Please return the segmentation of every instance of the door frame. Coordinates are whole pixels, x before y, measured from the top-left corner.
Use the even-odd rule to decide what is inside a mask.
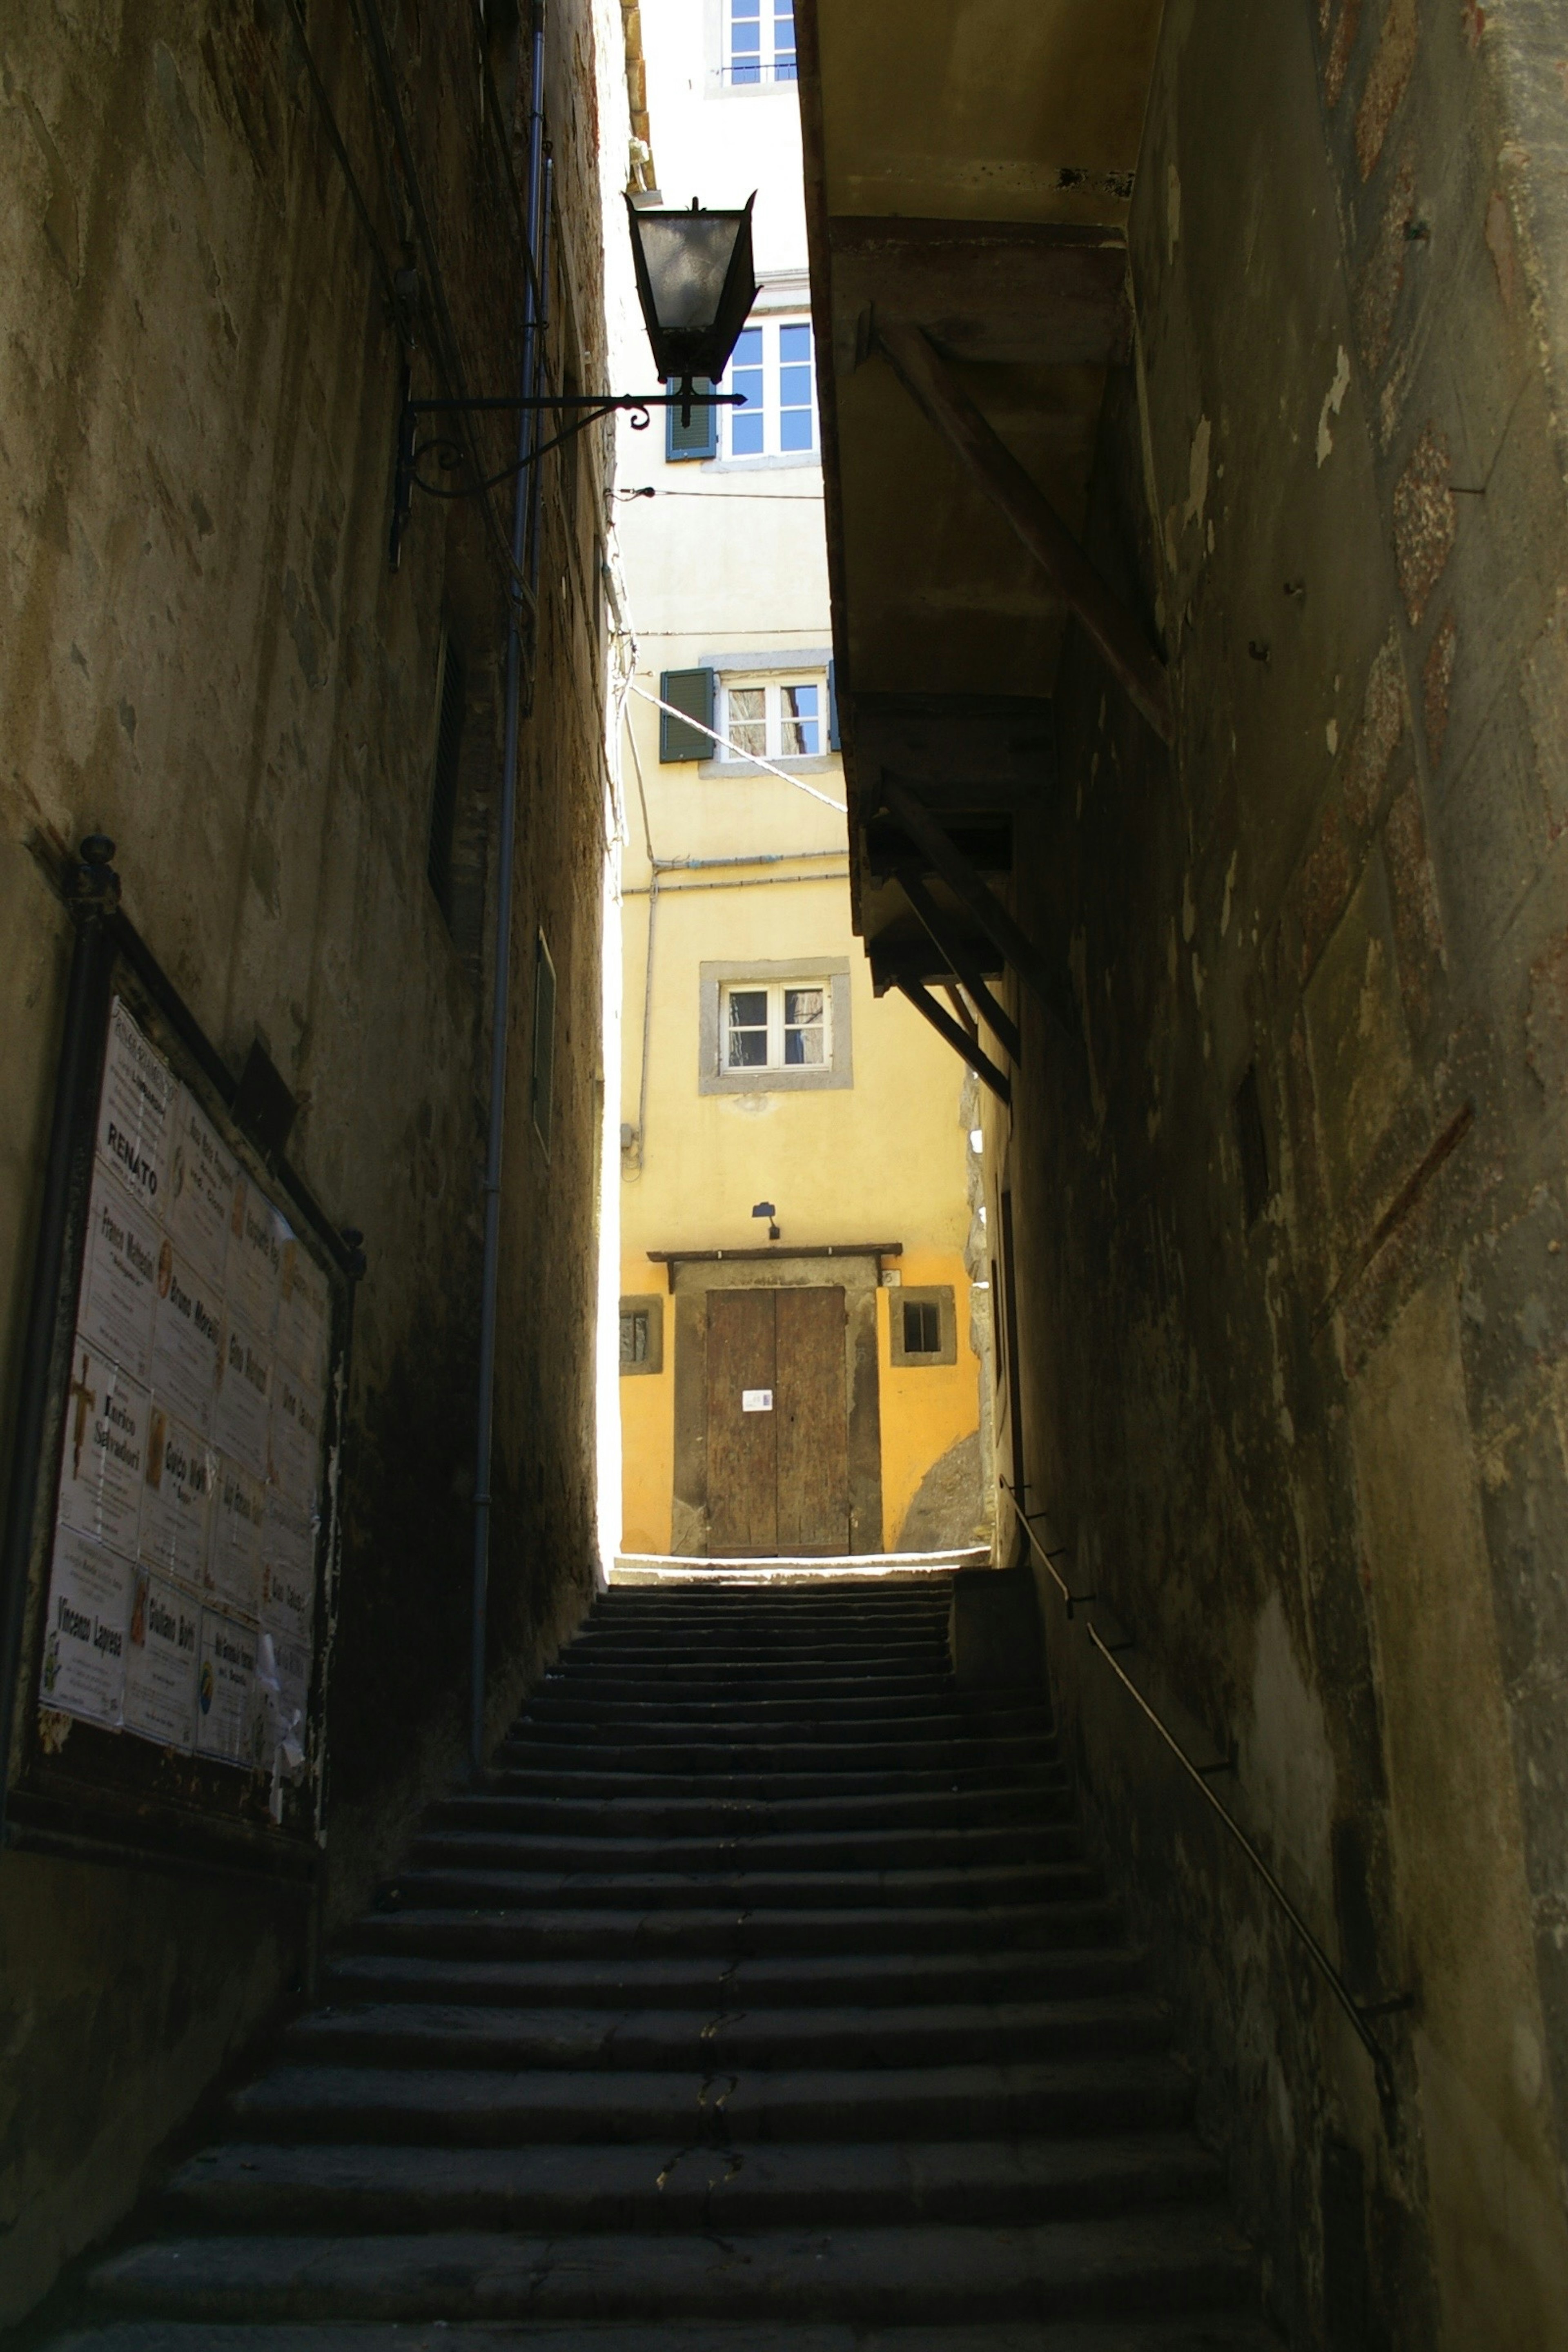
[[[707,1299],[711,1290],[842,1287],[845,1295],[845,1381],[850,1553],[875,1554],[883,1549],[883,1531],[877,1306],[879,1259],[871,1254],[794,1258],[784,1252],[762,1261],[735,1258],[684,1259],[670,1266],[674,1297],[674,1463],[671,1549],[675,1557],[707,1557],[710,1549],[707,1445]]]

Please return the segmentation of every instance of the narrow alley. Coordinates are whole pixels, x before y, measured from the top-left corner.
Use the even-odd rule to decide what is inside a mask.
[[[0,12],[0,2335],[29,2352],[1568,2352],[1568,0],[79,0]]]

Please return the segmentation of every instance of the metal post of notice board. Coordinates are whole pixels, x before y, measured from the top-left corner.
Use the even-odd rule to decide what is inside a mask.
[[[92,836],[65,882],[76,931],[29,1306],[0,1572],[5,1844],[186,1872],[242,1872],[308,1888],[318,1878],[326,1782],[325,1703],[341,1562],[342,1461],[353,1292],[365,1265],[358,1233],[335,1231],[267,1125],[120,906],[111,843]]]

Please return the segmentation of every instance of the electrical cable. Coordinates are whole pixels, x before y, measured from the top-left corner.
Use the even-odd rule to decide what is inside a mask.
[[[395,313],[396,299],[394,275],[384,250],[309,42],[301,0],[288,0],[295,38],[331,144],[337,158],[376,266],[388,304]]]
[[[634,684],[629,688],[632,693],[704,735],[736,761],[743,762],[790,784],[839,814],[847,815],[847,808],[805,782],[800,776],[783,770],[759,756],[745,751],[719,732],[672,704]]]

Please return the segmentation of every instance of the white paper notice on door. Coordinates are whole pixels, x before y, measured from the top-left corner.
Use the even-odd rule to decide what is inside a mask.
[[[772,1412],[773,1408],[773,1397],[771,1389],[742,1390],[742,1412]]]

